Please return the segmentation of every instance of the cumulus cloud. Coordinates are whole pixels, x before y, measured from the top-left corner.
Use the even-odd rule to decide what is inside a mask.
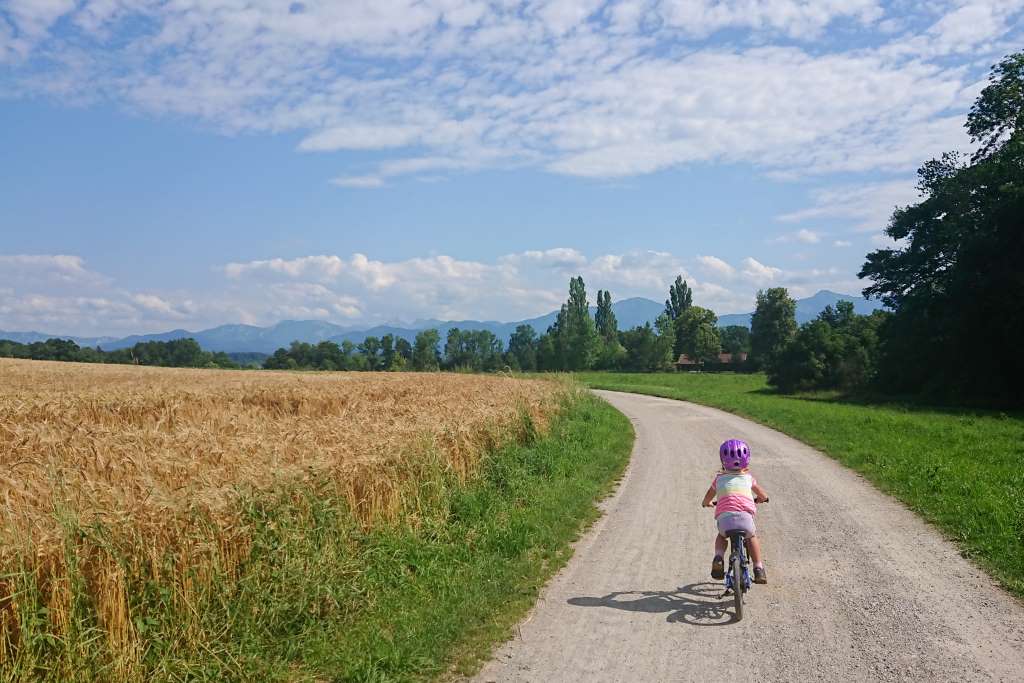
[[[70,285],[99,285],[106,282],[106,278],[99,274],[88,270],[83,259],[72,255],[25,254],[15,255],[0,255],[0,281],[19,283],[23,285],[35,283],[56,283]]]
[[[702,266],[704,270],[714,276],[729,279],[735,276],[736,272],[735,268],[720,258],[713,256],[698,256],[697,259]]]
[[[185,313],[177,308],[166,300],[156,295],[150,294],[137,293],[130,296],[131,301],[143,309],[171,319],[182,319],[186,317]]]
[[[285,319],[321,319],[358,327],[428,318],[514,320],[538,316],[556,309],[566,299],[568,278],[581,274],[593,300],[599,288],[611,291],[614,301],[639,295],[661,301],[675,277],[682,274],[694,291],[694,302],[721,313],[749,311],[757,288],[785,285],[795,296],[804,296],[822,288],[856,292],[862,285],[836,267],[789,271],[748,257],[734,265],[712,254],[689,258],[663,251],[639,250],[591,255],[566,247],[510,253],[488,261],[459,259],[444,254],[386,261],[357,253],[346,256],[329,254],[271,258],[224,264],[214,275],[222,279],[199,292],[182,289],[140,292],[120,287],[110,279],[90,272],[78,257],[0,256],[0,265],[29,263],[43,272],[58,266],[87,276],[72,280],[47,278],[0,280],[11,284],[0,289],[0,329],[15,331],[38,330],[55,334],[110,335],[163,331],[179,327],[194,330],[232,322],[266,325]]]
[[[71,255],[49,254],[0,254],[0,281],[8,285],[0,288],[0,328],[9,331],[37,331],[54,334],[105,335],[165,330],[180,323],[231,315],[228,304],[206,297],[207,303],[197,304],[198,298],[183,292],[162,293],[136,292],[119,287],[113,279],[89,268],[82,257]]]
[[[751,257],[746,257],[742,263],[742,275],[750,281],[758,285],[769,285],[780,279],[783,274],[782,269],[766,265]]]

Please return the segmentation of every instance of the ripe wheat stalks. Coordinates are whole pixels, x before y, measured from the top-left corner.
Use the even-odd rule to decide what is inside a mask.
[[[57,640],[67,636],[83,592],[112,651],[122,658],[113,664],[120,677],[130,678],[142,647],[133,622],[128,592],[133,576],[175,585],[174,602],[186,612],[197,590],[216,572],[230,575],[248,558],[248,531],[240,524],[239,497],[296,484],[329,485],[363,525],[397,522],[417,504],[411,491],[428,461],[462,480],[473,475],[486,451],[536,430],[543,433],[566,388],[556,383],[496,376],[345,373],[316,374],[188,370],[0,360],[0,667],[16,655],[23,619],[9,577],[31,572],[37,599],[47,606],[48,629]]]

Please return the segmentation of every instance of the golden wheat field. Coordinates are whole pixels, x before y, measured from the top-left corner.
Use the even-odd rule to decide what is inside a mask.
[[[145,368],[0,359],[0,558],[6,571],[29,568],[36,573],[58,631],[62,606],[69,598],[63,568],[68,547],[90,543],[81,528],[102,528],[107,547],[122,550],[116,563],[110,550],[73,548],[88,560],[79,565],[112,643],[132,639],[125,595],[125,573],[159,574],[167,556],[176,557],[182,576],[204,562],[227,570],[247,553],[244,530],[236,528],[238,499],[307,480],[332,487],[364,525],[395,518],[407,506],[402,498],[424,458],[463,478],[471,474],[487,449],[518,438],[526,427],[543,431],[564,389],[554,382],[494,376],[444,374],[299,373]],[[10,638],[17,625],[17,604],[0,593],[0,616]],[[126,567],[123,550],[132,554]]]

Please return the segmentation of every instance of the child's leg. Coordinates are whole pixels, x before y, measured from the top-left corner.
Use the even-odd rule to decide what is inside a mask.
[[[727,548],[727,539],[719,533],[715,539],[715,557],[723,557]]]
[[[747,538],[747,545],[751,559],[755,567],[762,567],[761,550],[759,540],[756,536],[751,536]]]

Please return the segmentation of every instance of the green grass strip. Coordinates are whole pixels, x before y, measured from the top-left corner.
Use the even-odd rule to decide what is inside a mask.
[[[592,388],[640,393],[695,402],[742,415],[794,437],[822,451],[861,474],[885,492],[896,497],[957,542],[965,556],[971,557],[1016,595],[1024,597],[1024,418],[994,411],[954,410],[895,404],[873,404],[845,401],[833,394],[786,396],[769,392],[763,375],[673,373],[652,374],[584,373],[577,377]]]
[[[571,556],[569,545],[598,514],[595,502],[608,492],[627,464],[634,435],[629,420],[603,402],[584,395],[555,423],[549,435],[531,445],[504,448],[488,458],[481,480],[453,493],[447,504],[447,516],[431,520],[417,532],[377,532],[360,540],[359,557],[364,564],[359,589],[370,601],[351,621],[330,629],[316,623],[301,639],[304,651],[298,658],[311,671],[329,674],[333,679],[370,681],[431,679],[448,672],[470,673],[487,657],[494,645],[509,638],[513,627],[533,605],[541,587]]]

